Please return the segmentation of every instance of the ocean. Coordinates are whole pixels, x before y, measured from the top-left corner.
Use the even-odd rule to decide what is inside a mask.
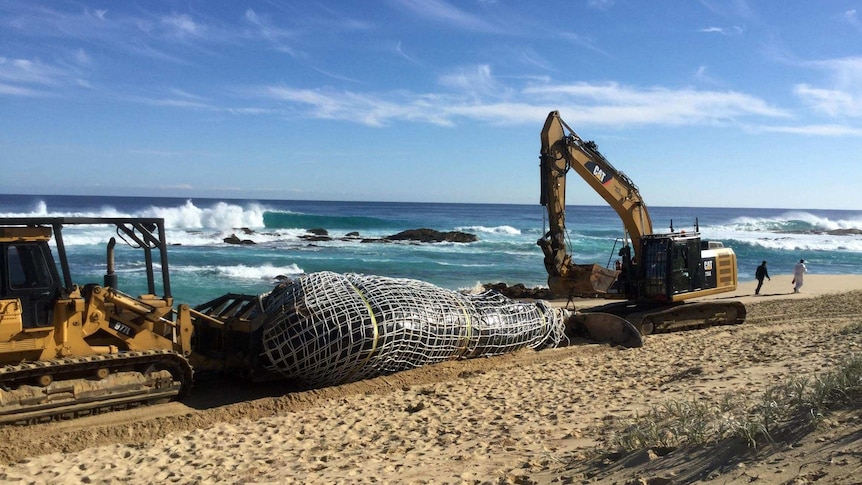
[[[349,272],[418,279],[451,289],[469,288],[481,283],[523,284],[528,287],[547,285],[542,253],[536,242],[547,229],[544,207],[538,205],[426,203],[360,202],[33,195],[0,195],[0,217],[57,216],[114,217],[162,217],[166,222],[172,290],[176,302],[197,305],[228,292],[255,294],[270,291],[280,277],[320,271]],[[862,211],[671,207],[649,207],[655,232],[669,232],[671,221],[675,230],[694,231],[697,224],[704,239],[721,241],[736,251],[741,282],[753,280],[756,266],[766,259],[771,274],[788,274],[797,260],[804,258],[811,274],[862,274]],[[613,266],[623,233],[622,222],[609,206],[569,206],[566,215],[570,249],[576,262]],[[63,231],[75,283],[101,282],[105,269],[106,242],[115,232],[103,227],[71,226]],[[420,228],[476,234],[477,243],[405,243],[360,242]],[[116,261],[120,289],[133,295],[143,292],[146,287],[138,253],[118,243]],[[325,229],[333,240],[312,242],[301,237],[310,229]],[[256,244],[236,245],[223,242],[233,234]],[[361,238],[343,237],[357,231]]]

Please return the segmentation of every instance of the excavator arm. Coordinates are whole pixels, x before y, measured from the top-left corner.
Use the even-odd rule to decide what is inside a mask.
[[[571,168],[579,175],[612,207],[622,220],[627,239],[631,239],[631,247],[640,248],[642,236],[652,233],[652,223],[646,206],[637,188],[627,176],[614,168],[612,164],[602,156],[593,142],[585,142],[561,119],[558,111],[552,111],[547,118],[541,134],[540,176],[541,184],[540,203],[547,208],[549,230],[537,243],[543,249],[551,290],[558,294],[568,295],[606,292],[619,273],[594,265],[579,265],[573,263],[565,242],[565,205],[566,175]],[[630,266],[633,256],[630,249],[623,251],[626,266]]]

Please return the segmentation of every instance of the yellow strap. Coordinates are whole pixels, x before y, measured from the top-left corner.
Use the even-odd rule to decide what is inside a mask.
[[[377,321],[372,308],[369,302],[361,291],[351,283],[348,282],[357,294],[359,295],[367,309],[373,325],[373,341],[371,350],[363,362],[353,369],[353,370],[347,374],[348,380],[362,367],[367,364],[371,357],[375,352],[377,347],[379,336],[379,330]]]
[[[460,300],[456,300],[462,311],[464,315],[466,324],[466,335],[464,339],[463,345],[459,352],[456,353],[456,356],[459,357],[463,356],[468,350],[472,332],[472,323],[471,316],[463,304]]]

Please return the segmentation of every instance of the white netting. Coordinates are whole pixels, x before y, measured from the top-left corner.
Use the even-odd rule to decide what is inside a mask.
[[[388,374],[429,364],[455,359],[497,355],[529,347],[535,349],[559,345],[565,338],[566,310],[552,308],[545,302],[527,303],[511,300],[495,292],[468,295],[438,287],[422,281],[355,274],[321,272],[304,275],[296,280],[279,285],[263,301],[266,318],[263,328],[263,353],[271,365],[269,370],[312,386],[332,385]]]

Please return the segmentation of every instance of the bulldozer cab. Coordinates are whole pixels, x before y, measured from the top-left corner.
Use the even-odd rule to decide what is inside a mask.
[[[163,294],[162,299],[169,307],[172,303],[167,257],[167,247],[163,220],[155,218],[97,218],[75,217],[46,217],[42,218],[0,218],[0,288],[0,296],[13,304],[15,300],[20,300],[20,312],[24,329],[52,325],[52,308],[57,299],[69,295],[76,287],[73,281],[63,239],[63,227],[67,225],[101,225],[114,226],[118,236],[131,246],[142,249],[146,271],[147,289],[151,303],[155,304],[157,290],[160,285]],[[113,270],[113,247],[116,242],[112,239],[108,245],[108,259],[104,285],[116,289],[116,276]],[[48,242],[53,239],[56,249],[56,262]],[[161,268],[161,278],[156,277],[156,262]],[[13,308],[4,308],[6,314]]]
[[[0,266],[4,270],[0,276],[0,300],[20,300],[20,314],[23,328],[32,328],[52,325],[53,304],[61,289],[59,274],[47,242],[50,237],[50,228],[36,231],[31,228],[2,228],[0,234]]]

